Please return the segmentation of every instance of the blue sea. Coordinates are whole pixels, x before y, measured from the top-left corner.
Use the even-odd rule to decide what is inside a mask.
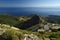
[[[52,15],[60,15],[60,8],[49,8],[37,7],[0,7],[0,14],[7,14],[18,15],[22,16],[23,15],[27,15],[36,14],[45,16]]]

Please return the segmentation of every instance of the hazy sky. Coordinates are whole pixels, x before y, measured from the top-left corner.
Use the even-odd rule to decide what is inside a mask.
[[[60,0],[0,0],[0,7],[60,7]]]

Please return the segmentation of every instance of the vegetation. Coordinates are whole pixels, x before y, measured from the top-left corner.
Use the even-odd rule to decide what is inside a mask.
[[[4,37],[4,40],[23,40],[24,38],[24,34],[31,34],[32,33],[36,35],[40,38],[44,39],[45,38],[49,38],[51,40],[60,40],[60,31],[56,30],[58,29],[53,29],[52,32],[49,32],[47,31],[43,33],[41,32],[37,32],[37,29],[39,29],[39,27],[46,24],[47,21],[46,22],[45,17],[42,18],[41,16],[39,23],[35,25],[33,25],[30,27],[24,30],[18,29],[20,30],[16,30],[10,27],[2,26],[0,26],[0,28],[5,29],[7,31],[1,35],[0,35],[3,39]],[[21,25],[22,23],[23,25],[23,23],[26,19],[31,18],[30,16],[26,17],[28,16],[14,16],[6,14],[0,14],[0,24],[7,24],[11,26],[17,26],[17,27]],[[48,21],[52,23],[56,23],[57,25],[58,21],[57,20],[51,21],[53,20],[48,20]],[[23,18],[23,21],[19,19],[22,18]],[[34,23],[36,21],[35,19]],[[33,20],[33,19],[32,18],[32,20]],[[40,24],[41,24],[42,25],[40,25]]]
[[[7,14],[0,14],[0,24],[7,24],[13,26],[14,26],[20,23],[20,20],[19,22],[18,17],[9,15]]]
[[[31,34],[32,33],[38,36],[39,38],[40,36],[39,37],[40,34],[36,32],[37,33],[33,32],[35,33],[29,31],[23,30],[19,29],[21,30],[16,30],[10,27],[0,26],[0,28],[5,29],[7,31],[0,36],[4,38],[4,40],[23,40],[24,38],[24,34]]]

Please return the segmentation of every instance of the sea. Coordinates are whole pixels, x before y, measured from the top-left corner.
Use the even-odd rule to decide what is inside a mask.
[[[36,14],[44,16],[53,15],[60,15],[60,8],[49,8],[45,7],[47,8],[43,7],[0,7],[0,14],[9,14],[19,16],[25,16],[33,14]]]

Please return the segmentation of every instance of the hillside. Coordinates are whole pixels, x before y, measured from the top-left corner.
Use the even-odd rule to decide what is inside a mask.
[[[2,39],[5,40],[24,40],[25,39],[25,35],[24,37],[25,33],[26,35],[30,35],[33,34],[32,37],[34,36],[38,37],[36,38],[40,40],[39,38],[41,37],[39,36],[40,34],[36,32],[32,32],[24,30],[22,30],[18,28],[5,26],[0,25],[0,40]]]
[[[19,22],[20,24],[20,22],[16,16],[8,15],[10,14],[0,14],[0,24],[7,24],[13,26],[17,25]]]
[[[40,28],[41,25],[40,24],[44,25],[46,23],[46,19],[45,21],[46,17],[40,16],[34,14],[29,16],[15,16],[7,14],[0,14],[0,24],[6,24],[12,26],[14,26],[18,28],[26,30],[31,31],[35,31]],[[37,27],[36,28],[36,26],[37,26]],[[34,30],[33,29],[34,27]]]
[[[59,40],[60,38],[60,24],[55,22],[51,23],[53,22],[49,22],[52,21],[52,19],[51,21],[52,17],[51,15],[51,19],[47,17],[37,15],[25,16],[14,16],[6,14],[0,14],[0,39],[3,40],[30,40],[28,39],[33,40],[31,39],[38,40]],[[55,21],[54,17],[53,18]],[[49,20],[48,21],[48,19],[49,19]],[[56,20],[57,20],[57,19],[56,18]]]
[[[60,16],[56,15],[49,15],[48,18],[47,22],[48,20],[48,22],[60,24]]]
[[[48,40],[56,40],[56,39],[59,40],[60,39],[60,36],[59,36],[60,35],[60,32],[59,31],[58,32],[48,32],[48,31],[47,32],[31,32],[31,31],[22,30],[18,28],[15,28],[15,27],[8,27],[8,26],[4,26],[7,25],[5,24],[5,25],[2,24],[2,25],[0,25],[0,40],[27,40],[27,39],[24,38],[28,38],[28,40],[31,39],[31,40],[34,39],[34,40],[47,40],[48,39]],[[33,37],[33,38],[32,37]],[[32,38],[32,39],[31,38]]]

